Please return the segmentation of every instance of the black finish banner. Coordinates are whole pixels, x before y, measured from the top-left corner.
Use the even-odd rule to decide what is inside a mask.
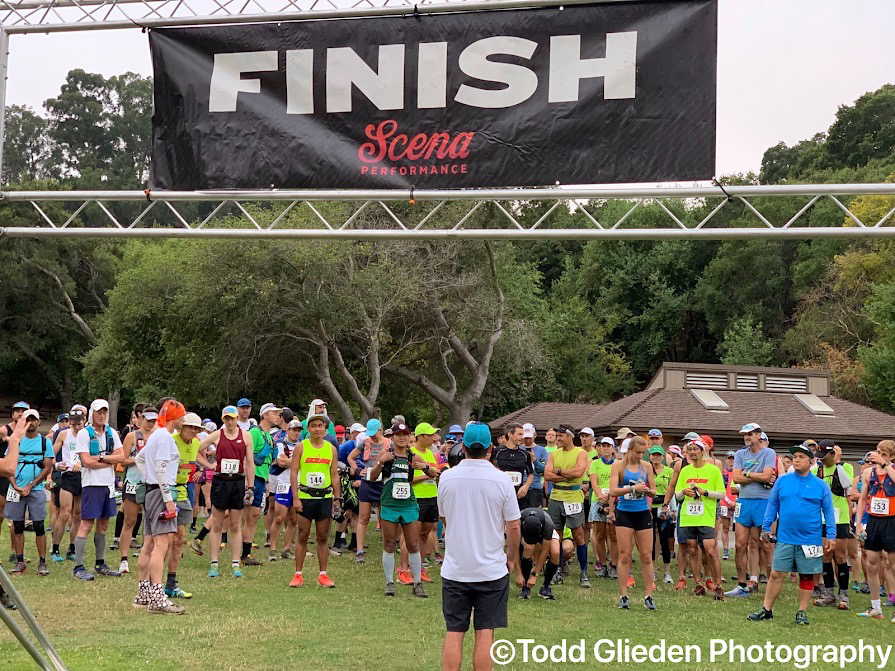
[[[599,4],[529,9],[201,27],[155,29],[149,32],[155,79],[150,186],[167,190],[400,188],[464,188],[677,181],[712,178],[715,166],[717,2],[713,0]]]

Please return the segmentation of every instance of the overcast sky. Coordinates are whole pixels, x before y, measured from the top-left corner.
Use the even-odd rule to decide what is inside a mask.
[[[852,103],[859,96],[895,79],[895,0],[720,0],[717,121],[718,175],[759,169],[764,150],[780,141],[791,144],[828,128],[839,105]],[[69,69],[80,68],[109,76],[128,71],[151,75],[147,35],[135,30],[43,35],[15,35],[11,37],[7,104],[27,104],[39,110],[44,100],[56,95]]]

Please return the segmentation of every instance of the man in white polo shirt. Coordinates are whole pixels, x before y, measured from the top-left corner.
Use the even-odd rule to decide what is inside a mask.
[[[486,424],[475,422],[468,425],[463,435],[463,451],[466,458],[454,467],[443,473],[439,480],[438,507],[445,525],[445,556],[442,568],[442,608],[447,628],[442,655],[443,671],[460,671],[463,655],[463,640],[472,616],[475,633],[473,671],[489,671],[494,668],[490,652],[493,641],[494,628],[507,627],[507,608],[509,593],[509,573],[517,562],[520,544],[520,514],[515,492],[510,480],[490,464],[491,442],[490,429]],[[505,535],[508,554],[504,554]]]

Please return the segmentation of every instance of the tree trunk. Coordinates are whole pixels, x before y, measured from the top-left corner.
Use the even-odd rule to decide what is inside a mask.
[[[120,389],[115,389],[109,391],[107,400],[109,404],[109,423],[112,428],[118,430],[118,411],[120,403]]]

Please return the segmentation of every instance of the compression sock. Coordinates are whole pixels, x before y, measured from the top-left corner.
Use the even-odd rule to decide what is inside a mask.
[[[173,590],[176,586],[177,583],[176,578],[176,572],[172,573],[173,572],[167,572],[167,578],[165,586],[165,589],[169,590]]]
[[[59,544],[55,544],[55,542],[52,546],[52,554],[58,554],[59,552]]]
[[[94,533],[94,542],[96,557],[96,567],[105,564],[106,536],[106,534]]]
[[[124,516],[123,511],[119,510],[116,517],[114,536],[115,539],[120,539],[124,521]]]
[[[394,553],[388,553],[383,550],[382,557],[383,568],[387,584],[388,583],[394,583],[394,574],[395,560]]]
[[[25,560],[24,554],[16,554],[16,561],[22,563],[24,563],[24,558]]]
[[[831,590],[834,586],[834,572],[833,565],[832,561],[828,562],[823,562],[823,584],[825,588]]]
[[[74,546],[75,556],[75,567],[84,567],[84,558],[87,540],[86,538],[76,537]]]
[[[142,512],[138,513],[135,525],[132,534],[132,538],[136,538],[139,535],[142,521],[143,520],[143,516]]]
[[[526,585],[530,577],[533,566],[533,560],[530,558],[521,557],[520,562],[522,576]]]
[[[76,552],[75,545],[71,543],[69,544],[68,553],[73,554]]]
[[[242,542],[242,559],[246,558],[251,554],[252,546],[252,542],[251,541],[247,542]]]
[[[197,540],[201,542],[209,533],[209,529],[206,527],[202,527],[204,528],[200,529],[196,537]]]
[[[576,550],[577,556],[579,563],[580,568],[582,573],[587,573],[588,561],[588,548],[587,544],[577,545]]]
[[[413,575],[414,583],[417,584],[422,582],[422,566],[421,555],[419,551],[409,554],[408,561]]]
[[[845,563],[837,565],[837,579],[840,592],[848,592],[850,576],[850,569],[849,564]]]
[[[226,544],[227,542],[228,544],[228,532],[222,532],[222,538],[221,542]]]
[[[544,577],[544,586],[549,587],[559,567],[558,565],[553,563],[552,561],[548,560],[545,566]]]

